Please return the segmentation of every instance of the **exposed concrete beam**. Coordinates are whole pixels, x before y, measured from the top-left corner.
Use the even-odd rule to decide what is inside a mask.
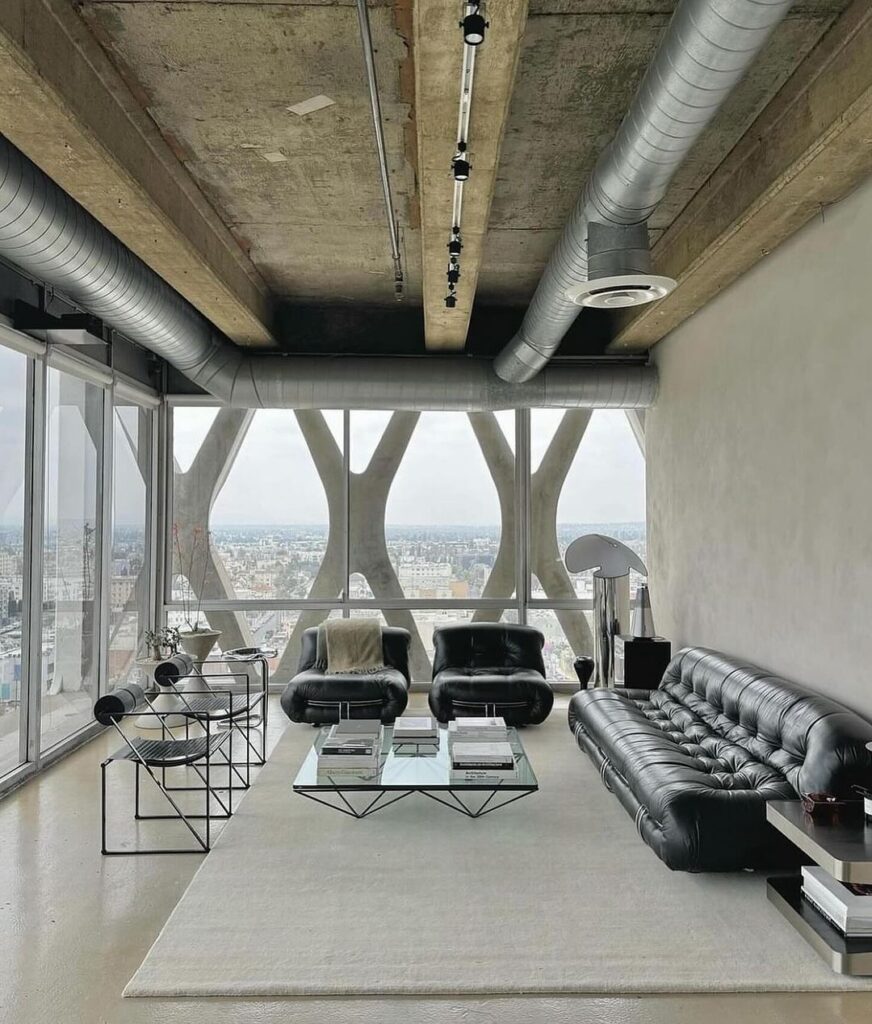
[[[0,130],[5,136],[234,341],[251,345],[270,345],[271,341],[271,297],[258,272],[185,169],[68,0],[4,0],[0,5]]]
[[[670,296],[623,323],[610,347],[612,351],[642,351],[651,347],[814,216],[846,194],[872,171],[872,7],[867,0],[855,0],[806,58],[745,135],[652,249],[655,271],[675,277],[680,284]]]
[[[463,39],[458,24],[462,10],[457,0],[414,0],[414,32],[419,180],[422,234],[423,290],[426,345],[432,349],[458,349],[464,346],[477,283],[502,140],[527,14],[527,0],[502,0],[486,9],[490,28],[476,56],[470,135],[471,177],[464,191],[461,270],[457,306],[449,311],[444,305],[453,195],[450,165],[455,149]]]

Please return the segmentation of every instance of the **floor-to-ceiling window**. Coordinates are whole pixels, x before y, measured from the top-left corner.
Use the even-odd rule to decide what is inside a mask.
[[[433,629],[453,621],[527,621],[543,630],[549,678],[572,679],[572,658],[591,649],[589,580],[569,577],[561,560],[568,542],[581,532],[606,531],[644,552],[644,461],[623,411],[441,412],[234,410],[181,404],[172,410],[173,465],[166,602],[171,622],[194,618],[222,630],[221,648],[254,642],[278,648],[272,680],[282,683],[295,672],[301,631],[331,615],[370,616],[411,630],[413,678],[429,679]]]
[[[578,536],[596,531],[621,541],[645,559],[645,459],[623,410],[533,410],[530,415],[530,515],[529,546],[530,600],[526,620],[541,630],[545,638],[544,656],[548,673],[552,679],[574,679],[573,660],[580,652],[589,653],[592,643],[590,614],[579,614],[579,603],[588,610],[592,600],[592,573],[569,575],[562,561],[567,547]],[[633,573],[629,587],[634,594],[637,581]]]
[[[297,661],[302,630],[324,618],[330,610],[313,611],[311,603],[343,601],[346,584],[346,569],[343,417],[341,412],[218,409],[214,407],[183,407],[173,410],[172,431],[173,478],[168,544],[171,608],[168,620],[186,630],[199,622],[221,631],[220,646],[224,649],[253,644],[276,648],[286,676]],[[218,606],[233,601],[233,608]]]
[[[41,744],[45,750],[89,723],[98,685],[101,550],[102,538],[102,478],[104,391],[99,385],[54,368],[48,370],[46,391],[47,431],[43,573]]]
[[[135,660],[144,653],[144,632],[151,624],[151,584],[150,546],[153,460],[153,408],[124,392],[116,395],[113,412],[112,461],[112,523],[109,571],[107,689],[124,684],[136,671]]]
[[[56,758],[94,731],[93,704],[98,695],[134,676],[136,659],[143,653],[143,630],[154,621],[153,565],[155,434],[158,400],[155,392],[87,357],[50,347],[0,324],[0,792]]]
[[[23,651],[28,641],[26,620],[22,617],[25,567],[25,513],[28,383],[28,356],[0,346],[0,778],[25,758],[22,727],[26,710],[22,680]]]

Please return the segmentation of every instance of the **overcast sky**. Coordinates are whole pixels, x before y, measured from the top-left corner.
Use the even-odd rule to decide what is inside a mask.
[[[423,413],[420,417],[388,498],[387,519],[388,525],[495,525],[500,521],[496,493],[465,413]],[[214,525],[288,525],[326,522],[327,508],[323,489],[293,414],[285,410],[257,411],[231,472],[215,504],[212,521]],[[599,523],[641,521],[645,516],[644,462],[622,411],[595,411],[564,486],[559,508],[560,522]],[[0,524],[21,523],[23,466],[24,382],[20,357],[6,360],[0,390]],[[141,517],[142,485],[133,457],[119,431],[116,435],[116,522],[134,523]],[[217,412],[214,408],[177,408],[174,425],[175,457],[186,470]],[[390,413],[360,412],[352,414],[351,465],[355,472],[364,471],[389,419]],[[534,471],[563,413],[538,409],[532,414],[532,466]],[[324,414],[338,444],[342,443],[342,413],[333,411]],[[513,414],[499,413],[497,418],[510,445],[514,447]]]
[[[500,519],[495,489],[465,413],[423,413],[420,418],[388,498],[387,521],[389,525],[497,524]],[[292,412],[283,410],[258,410],[213,510],[212,525],[282,525],[326,522],[327,511],[323,490]],[[559,508],[560,522],[612,523],[645,519],[644,462],[622,411],[595,411],[565,484]],[[181,469],[187,469],[216,413],[212,408],[179,408],[174,411],[174,450]],[[351,416],[351,470],[364,470],[389,418],[389,413],[359,412]],[[543,410],[533,413],[531,457],[535,469],[563,413]],[[326,417],[338,444],[342,438],[341,412],[327,412]],[[513,447],[513,414],[500,412],[497,419]]]

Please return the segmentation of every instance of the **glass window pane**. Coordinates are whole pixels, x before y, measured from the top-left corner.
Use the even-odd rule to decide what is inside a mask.
[[[532,562],[534,597],[562,598],[564,589],[549,568],[556,554],[561,564],[567,546],[574,538],[589,532],[602,533],[622,541],[645,559],[645,461],[622,410],[577,411],[535,410],[531,413],[532,529],[534,540]],[[589,597],[592,591],[587,573],[572,579],[578,596]],[[631,580],[631,589],[635,590],[635,580]]]
[[[22,596],[24,565],[24,512],[27,379],[27,356],[0,347],[0,776],[20,763],[20,737],[22,690],[22,647],[27,642],[22,622]]]
[[[246,609],[241,605],[239,610],[201,612],[200,621],[204,628],[219,630],[221,634],[211,652],[210,658],[220,658],[224,652],[240,646],[256,646],[275,649],[277,653],[270,660],[270,683],[276,685],[286,685],[298,670],[302,631],[317,625],[329,617],[341,616],[341,610],[264,610]],[[167,624],[183,630],[187,629],[183,612],[174,609],[167,612]]]
[[[435,412],[353,412],[350,417],[352,474],[350,482],[351,534],[349,550],[351,576],[350,593],[357,599],[401,598],[463,601],[483,597],[511,597],[514,592],[514,414]]]
[[[254,412],[179,407],[173,411],[174,461],[174,506],[172,520],[173,577],[172,598],[187,604],[186,614],[195,623],[198,599],[272,600],[276,599],[339,598],[344,586],[344,555],[341,523],[330,523],[343,515],[342,412],[263,410]]]
[[[107,688],[123,685],[135,668],[135,658],[144,654],[144,630],[149,627],[149,566],[147,537],[150,511],[151,443],[152,411],[133,404],[117,404],[113,416],[113,510],[110,585],[110,610]]]
[[[92,721],[91,709],[97,694],[100,527],[100,458],[103,424],[103,391],[95,385],[50,368],[47,387],[47,447],[45,513],[43,622],[43,686],[41,716],[42,750],[62,740]]]
[[[574,538],[594,531],[618,539],[645,559],[645,463],[623,410],[572,411],[534,410],[531,414],[531,596],[534,600],[569,601],[582,598],[586,610],[592,597],[592,573],[569,575],[563,561],[566,549]],[[578,612],[530,612],[529,621],[543,629],[552,641],[552,671],[561,673],[553,678],[575,678],[568,653],[589,654],[592,641],[589,624]],[[637,578],[631,573],[631,592],[635,592]]]
[[[558,610],[530,608],[527,615],[527,623],[544,633],[543,657],[546,671],[546,678],[550,681],[578,681],[573,666],[574,659],[581,655],[593,656],[591,627],[592,613],[588,610]]]

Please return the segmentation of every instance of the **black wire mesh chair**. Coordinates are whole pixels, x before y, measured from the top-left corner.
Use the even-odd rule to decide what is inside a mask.
[[[244,733],[245,747],[245,760],[237,762],[231,757],[232,763],[244,766],[248,774],[251,766],[263,766],[266,761],[266,736],[268,724],[269,657],[276,657],[276,650],[264,648],[240,648],[225,652],[225,657],[192,662],[192,673],[188,678],[200,678],[208,685],[201,691],[186,690],[186,696],[190,699],[196,695],[202,699],[195,703],[200,713],[210,713],[219,726]],[[235,697],[228,708],[210,707],[204,695],[212,688],[207,684],[212,677],[222,682],[235,678],[245,678],[244,697],[242,693],[231,690]],[[229,666],[236,671],[224,672],[209,672],[205,669],[218,666]],[[253,685],[250,672],[245,668],[250,665],[257,676],[257,686]],[[252,731],[260,734],[260,740],[256,747],[251,740]],[[174,690],[179,686],[176,680]]]
[[[163,680],[164,686],[173,691],[182,703],[175,713],[185,717],[185,739],[190,738],[190,725],[209,725],[217,731],[224,730],[229,739],[226,757],[217,767],[227,768],[227,784],[218,787],[231,793],[238,790],[247,790],[251,783],[251,767],[265,764],[268,672],[260,672],[261,685],[252,691],[250,675],[246,672],[205,673],[202,668],[185,678],[202,682],[203,690],[182,689],[176,680]],[[200,786],[167,786],[171,792],[196,791]],[[251,735],[255,731],[262,735],[259,746],[252,742]],[[244,680],[244,689],[239,682],[236,690],[230,689],[234,680]],[[218,690],[209,680],[215,680],[225,685]],[[216,660],[201,664],[213,665],[222,663]],[[234,735],[239,737],[234,754]],[[238,756],[240,739],[242,743],[242,755]]]
[[[167,718],[181,713],[156,710],[142,687],[130,684],[100,698],[94,706],[95,719],[101,724],[114,727],[124,744],[101,763],[101,852],[106,855],[193,853],[208,852],[211,848],[211,821],[216,818],[230,818],[232,794],[228,792],[226,800],[220,794],[230,786],[216,784],[213,774],[216,760],[231,737],[231,731],[215,732],[211,713],[198,714],[191,708],[190,713],[202,731],[201,735],[191,736],[187,724],[185,738],[175,738],[166,725]],[[196,845],[182,848],[162,848],[110,849],[107,844],[107,767],[118,761],[134,763],[135,769],[134,819],[139,820],[180,820],[195,839]],[[144,771],[174,810],[173,814],[145,815],[140,811],[140,775]],[[122,727],[125,719],[144,715],[157,717],[162,725],[160,739],[126,735]],[[200,790],[204,796],[203,814],[184,811],[172,793],[181,790]],[[201,783],[192,787],[169,787],[166,782],[166,771],[172,768],[192,769]],[[216,701],[229,698],[228,708],[233,709],[232,694],[212,690],[209,695]],[[216,762],[231,771],[229,755]],[[204,822],[201,831],[193,822]],[[189,695],[180,694],[187,705]],[[221,811],[212,810],[216,803]]]

